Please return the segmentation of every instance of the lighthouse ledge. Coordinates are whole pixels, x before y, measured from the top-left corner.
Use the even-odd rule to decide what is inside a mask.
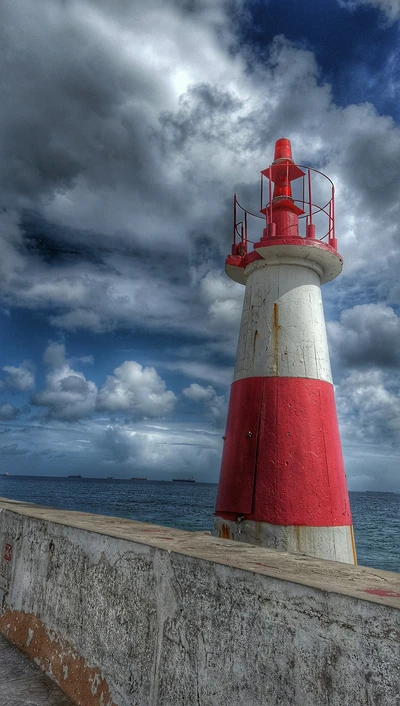
[[[400,627],[400,582],[398,574],[289,554],[210,536],[114,518],[71,512],[6,500],[0,501],[0,571],[0,631],[53,678],[74,703],[89,706],[328,706],[398,706],[400,673],[398,646]]]

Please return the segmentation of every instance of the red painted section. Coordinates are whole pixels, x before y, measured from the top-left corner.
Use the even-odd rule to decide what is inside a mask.
[[[298,215],[295,210],[296,206],[293,204],[291,208],[284,205],[274,207],[274,223],[276,227],[276,237],[291,237],[299,239]],[[291,202],[285,199],[285,203],[289,203]],[[301,214],[303,212],[299,209]]]
[[[400,597],[400,592],[391,591],[382,589],[362,589],[363,591],[369,594],[374,595],[385,597]]]
[[[351,516],[338,427],[333,387],[330,383],[314,379],[274,377],[256,377],[237,380],[232,386],[216,509],[216,514],[231,519],[243,514],[246,519],[280,525],[327,526],[351,525]],[[250,430],[252,437],[246,436]]]
[[[292,154],[291,143],[289,139],[282,137],[277,140],[275,144],[274,161],[283,159],[287,159],[292,160]]]
[[[247,385],[240,385],[232,383],[226,429],[226,439],[224,445],[222,460],[222,468],[227,470],[220,477],[218,493],[218,498],[229,498],[229,506],[237,508],[237,513],[250,514],[252,510],[253,500],[253,490],[257,449],[257,434],[263,389],[259,382],[261,378],[254,377],[247,379]],[[219,505],[217,499],[217,510]]]
[[[225,264],[227,265],[239,267],[244,269],[249,264],[254,261],[263,259],[261,255],[260,255],[255,251],[251,251],[253,252],[243,255],[245,256],[235,255],[229,255],[226,259]]]
[[[272,237],[267,235],[254,245],[255,250],[243,256],[235,255],[229,255],[226,260],[226,264],[244,269],[252,262],[263,259],[256,250],[259,247],[263,247],[279,245],[294,245],[305,248],[308,247],[315,248],[335,253],[340,259],[342,259],[335,249],[326,243],[311,238],[289,237]],[[288,227],[290,227],[290,223],[287,223]],[[268,231],[267,227],[264,232]]]

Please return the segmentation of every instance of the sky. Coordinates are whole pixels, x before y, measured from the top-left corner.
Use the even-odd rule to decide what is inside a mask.
[[[292,0],[99,0],[6,0],[0,7],[1,98],[0,129],[0,473],[20,474],[171,478],[193,475],[197,481],[217,482],[244,290],[224,275],[224,260],[230,250],[233,192],[252,209],[257,207],[259,172],[271,163],[275,140],[283,136],[291,139],[295,161],[324,171],[336,183],[336,234],[345,265],[341,276],[322,288],[346,470],[350,490],[400,490],[400,134],[399,81],[400,0],[325,0],[315,3]]]

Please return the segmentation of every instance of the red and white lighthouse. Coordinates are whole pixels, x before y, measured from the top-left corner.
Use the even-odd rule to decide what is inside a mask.
[[[234,242],[231,255],[226,259],[226,272],[231,279],[246,286],[233,383],[231,391],[214,524],[215,535],[292,552],[354,564],[356,557],[351,515],[338,426],[320,285],[337,277],[342,269],[342,259],[337,250],[334,219],[334,186],[321,172],[294,164],[289,140],[282,138],[276,142],[274,163],[261,173],[261,212],[267,221],[260,241],[249,251],[248,223],[249,213],[239,205],[235,197]],[[317,179],[327,179],[329,197],[321,207],[313,203],[312,191],[323,193]],[[266,178],[269,186],[268,204],[263,208],[263,184]],[[292,196],[292,184],[295,180],[299,198]],[[238,223],[239,208],[244,215]],[[319,233],[325,219],[326,230]]]

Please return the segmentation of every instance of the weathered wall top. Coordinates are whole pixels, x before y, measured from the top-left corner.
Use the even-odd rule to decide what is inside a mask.
[[[2,499],[0,509],[0,631],[41,667],[78,706],[301,706],[399,706],[400,665],[398,655],[400,628],[400,575],[290,554],[219,538],[115,518],[53,509]]]
[[[186,531],[118,518],[63,510],[0,498],[0,510],[5,509],[11,512],[49,522],[81,529],[103,535],[126,540],[182,555],[191,557],[298,584],[400,609],[400,574],[370,568],[320,560],[304,556],[287,554],[268,549],[213,537],[207,533]]]

